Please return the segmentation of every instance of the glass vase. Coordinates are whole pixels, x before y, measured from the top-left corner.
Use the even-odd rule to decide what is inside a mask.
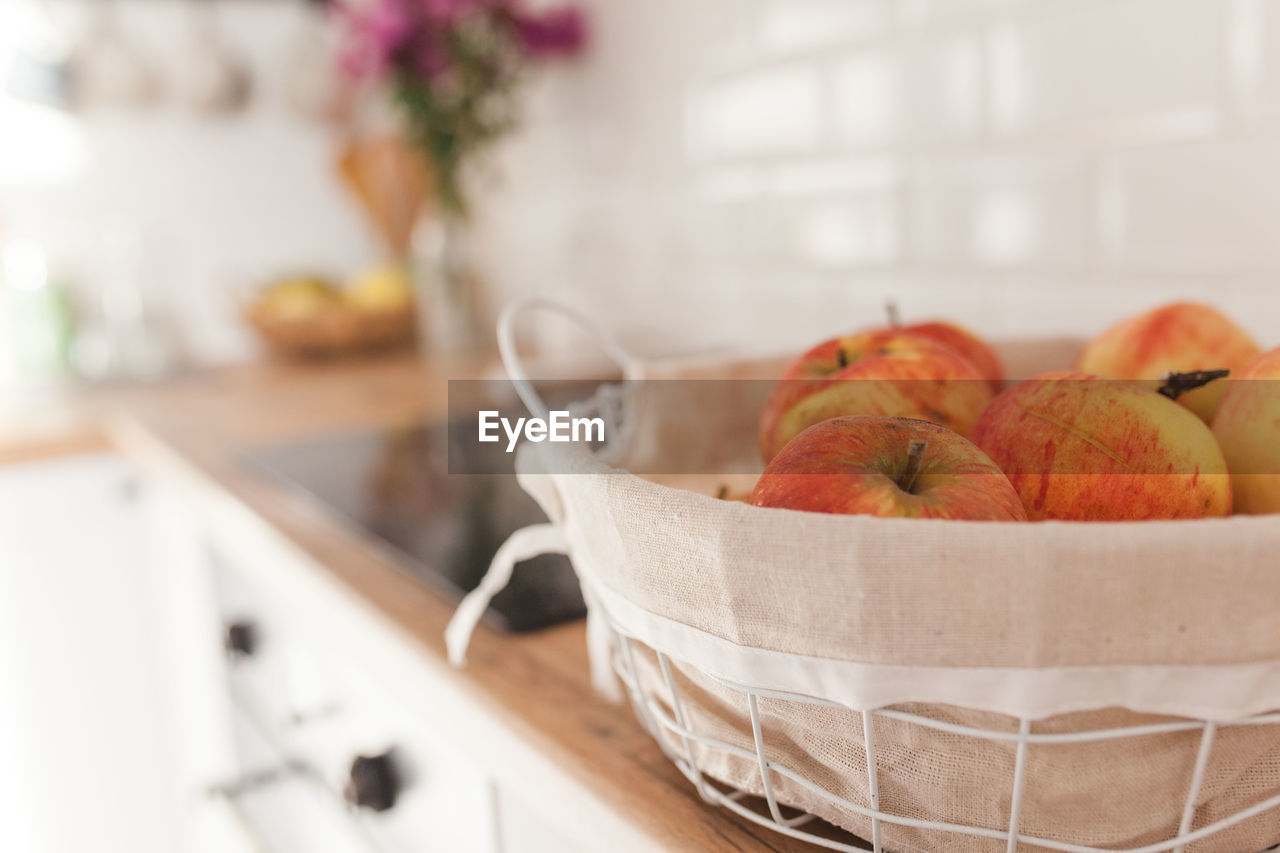
[[[495,351],[493,320],[484,280],[477,267],[475,250],[476,241],[467,221],[460,216],[431,211],[419,218],[414,228],[411,243],[411,261],[419,315],[419,347],[426,358],[442,360],[483,357]]]

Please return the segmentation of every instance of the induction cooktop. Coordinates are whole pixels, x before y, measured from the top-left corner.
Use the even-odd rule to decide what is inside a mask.
[[[334,434],[242,451],[241,460],[303,494],[374,546],[384,550],[403,571],[450,599],[457,600],[478,585],[497,549],[512,532],[524,526],[547,521],[539,506],[517,485],[511,456],[494,444],[496,457],[468,470],[501,471],[511,473],[449,474],[449,424],[442,423]],[[485,618],[489,624],[510,632],[530,631],[583,617],[585,608],[577,580],[567,557],[545,554],[518,564],[509,585],[494,598]]]

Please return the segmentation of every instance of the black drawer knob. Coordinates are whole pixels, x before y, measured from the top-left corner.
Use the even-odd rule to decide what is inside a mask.
[[[378,812],[387,811],[395,805],[400,788],[400,780],[390,751],[374,756],[358,756],[353,760],[344,794],[348,802],[356,806],[370,809]]]
[[[258,643],[257,631],[253,623],[246,621],[237,621],[227,627],[224,639],[224,646],[228,655],[234,658],[249,657],[255,653]]]

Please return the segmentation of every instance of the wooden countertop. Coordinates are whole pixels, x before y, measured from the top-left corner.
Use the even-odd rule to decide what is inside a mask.
[[[126,389],[94,395],[81,406],[76,430],[38,445],[45,453],[93,449],[105,438],[151,476],[166,482],[224,535],[275,550],[263,573],[292,571],[322,580],[333,593],[366,605],[361,612],[410,654],[432,689],[431,720],[441,720],[462,751],[476,757],[502,786],[516,790],[562,834],[586,848],[716,851],[815,849],[705,804],[635,720],[628,705],[615,706],[597,697],[590,688],[582,622],[518,637],[502,635],[482,625],[472,641],[467,669],[455,671],[445,660],[443,633],[453,606],[395,569],[387,560],[330,522],[319,510],[237,464],[233,451],[246,445],[367,425],[395,425],[439,415],[446,406],[447,379],[480,376],[481,371],[460,366],[427,370],[415,357],[403,357],[345,366],[306,367],[267,364],[207,372],[158,387]],[[10,444],[0,461],[27,457]]]

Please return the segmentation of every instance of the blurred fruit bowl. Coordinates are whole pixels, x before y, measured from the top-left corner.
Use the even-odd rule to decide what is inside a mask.
[[[344,288],[322,276],[296,276],[280,279],[266,286],[245,309],[245,316],[272,352],[290,358],[327,359],[394,349],[409,345],[415,338],[417,319],[411,284],[402,267],[385,263],[364,272]]]

